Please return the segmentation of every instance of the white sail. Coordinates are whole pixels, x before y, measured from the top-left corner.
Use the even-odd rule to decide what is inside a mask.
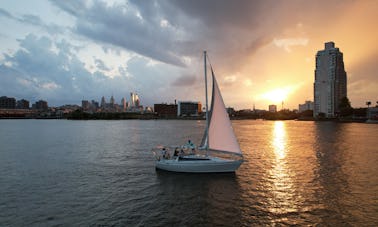
[[[242,153],[236,137],[233,130],[231,122],[218,86],[218,85],[212,69],[213,86],[212,97],[212,101],[210,110],[209,127],[208,137],[204,138],[208,145],[208,149],[213,150],[233,153],[241,155]]]

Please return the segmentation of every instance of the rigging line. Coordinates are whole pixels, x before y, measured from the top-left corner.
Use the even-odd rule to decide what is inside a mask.
[[[211,62],[208,54],[207,53],[206,57],[208,61],[208,65],[209,64],[212,71],[213,73],[213,70]]]

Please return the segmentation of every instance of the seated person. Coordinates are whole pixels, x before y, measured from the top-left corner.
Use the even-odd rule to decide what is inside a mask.
[[[176,146],[174,153],[174,157],[178,156],[179,152],[178,148]]]
[[[190,141],[192,140],[188,140],[187,144],[186,145],[187,147],[193,150],[195,149],[195,145]]]

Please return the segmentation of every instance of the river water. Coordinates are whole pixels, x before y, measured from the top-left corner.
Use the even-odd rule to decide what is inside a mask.
[[[245,161],[235,174],[179,174],[155,170],[151,148],[159,144],[183,144],[189,139],[199,144],[205,124],[203,121],[155,120],[98,121],[37,120],[0,120],[0,226],[82,226],[97,225],[130,226],[242,226],[281,225],[362,226],[378,226],[378,125],[352,123],[281,121],[233,121],[233,126],[243,151]]]

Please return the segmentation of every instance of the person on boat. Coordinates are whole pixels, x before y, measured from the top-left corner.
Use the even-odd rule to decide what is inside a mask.
[[[174,157],[177,157],[179,153],[178,148],[176,146],[174,153]]]
[[[195,146],[189,138],[187,145],[186,143],[186,145],[190,150],[191,148],[191,153],[193,154],[195,150]]]
[[[190,139],[189,139],[186,145],[187,147],[193,150],[195,149],[195,146]]]
[[[183,149],[181,148],[179,155],[181,157],[185,155],[185,153]]]
[[[166,159],[167,157],[167,150],[164,148],[162,148],[163,158]]]

